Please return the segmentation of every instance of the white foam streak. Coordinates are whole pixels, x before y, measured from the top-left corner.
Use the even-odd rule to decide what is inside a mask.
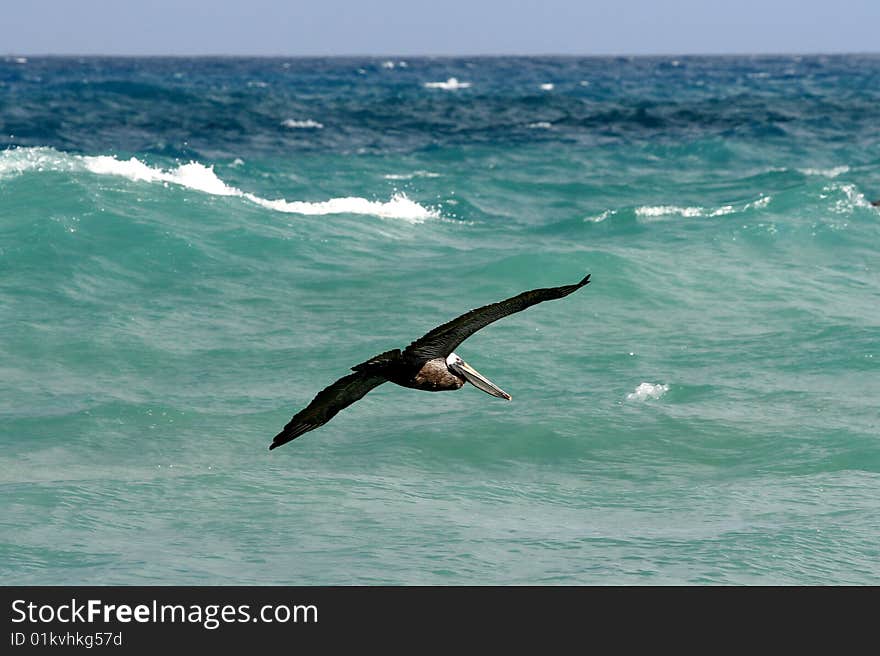
[[[321,123],[312,119],[299,120],[297,119],[287,119],[281,123],[285,127],[293,129],[321,129],[325,126]]]
[[[454,77],[450,77],[444,82],[430,82],[423,84],[427,88],[433,88],[447,90],[455,90],[469,88],[472,84],[469,82],[462,82]]]
[[[388,202],[374,201],[359,197],[334,198],[327,201],[315,202],[277,200],[267,200],[248,193],[244,197],[261,206],[281,212],[308,215],[353,214],[371,215],[386,218],[404,219],[413,222],[419,222],[440,216],[435,210],[425,208],[401,193],[394,194]]]
[[[846,165],[842,165],[828,169],[818,169],[814,168],[798,169],[798,171],[805,175],[814,176],[821,176],[833,179],[840,175],[850,171],[850,167]]]
[[[703,215],[703,208],[699,207],[658,206],[642,206],[635,209],[636,215],[642,217],[658,217],[663,216],[678,215],[686,217],[694,217]]]
[[[595,216],[586,217],[583,221],[587,222],[600,223],[616,213],[616,211],[608,209],[604,211],[600,214]]]
[[[387,174],[383,176],[385,179],[392,180],[410,180],[414,178],[435,178],[440,177],[440,174],[433,172],[421,170],[418,170],[411,173],[403,174]]]
[[[732,213],[736,211],[734,207],[730,205],[726,205],[715,209],[709,209],[701,207],[657,206],[644,206],[636,208],[635,212],[637,216],[649,218],[677,215],[684,217],[712,217],[721,216]]]
[[[689,218],[698,217],[718,217],[749,209],[765,208],[771,199],[769,195],[756,201],[745,204],[739,211],[734,205],[724,205],[716,208],[694,207],[685,207],[668,205],[658,206],[642,206],[635,209],[636,216],[648,219],[671,216],[680,216]]]
[[[772,198],[771,196],[763,196],[763,197],[755,201],[748,203],[744,206],[744,209],[762,209],[768,206]]]

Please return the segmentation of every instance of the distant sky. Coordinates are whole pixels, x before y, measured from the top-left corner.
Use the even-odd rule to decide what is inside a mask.
[[[880,52],[880,0],[308,0],[3,0],[0,10],[0,54],[263,55],[319,55],[352,54],[387,55],[578,54],[789,53]]]

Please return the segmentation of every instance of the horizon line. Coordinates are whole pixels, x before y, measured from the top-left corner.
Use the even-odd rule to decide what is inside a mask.
[[[503,58],[607,58],[612,57],[635,58],[682,57],[823,57],[846,56],[880,56],[880,50],[873,51],[818,51],[812,52],[776,51],[693,52],[617,53],[483,53],[443,54],[381,53],[377,54],[359,53],[305,54],[192,53],[188,54],[180,53],[161,54],[149,53],[43,53],[7,52],[2,55],[3,59],[33,58],[197,58],[300,59],[364,58],[373,59],[391,59],[395,58],[426,59]]]

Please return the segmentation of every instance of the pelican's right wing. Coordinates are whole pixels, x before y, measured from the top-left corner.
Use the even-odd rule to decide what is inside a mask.
[[[388,379],[362,371],[343,377],[317,394],[309,405],[295,415],[279,434],[275,436],[269,448],[271,450],[284,444],[307,432],[319,427],[329,421],[340,411],[360,399],[373,389]]]
[[[562,298],[588,284],[590,280],[589,274],[578,283],[559,287],[530,290],[508,299],[472,310],[457,318],[432,330],[408,346],[402,354],[410,360],[423,361],[439,357],[447,357],[466,339],[477,331],[495,321],[544,301]]]

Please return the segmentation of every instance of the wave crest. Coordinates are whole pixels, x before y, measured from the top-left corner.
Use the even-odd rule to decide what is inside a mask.
[[[307,215],[356,214],[398,219],[417,223],[440,216],[436,209],[424,207],[401,193],[396,193],[386,202],[358,197],[344,197],[315,202],[264,198],[229,185],[218,177],[212,167],[194,161],[169,169],[155,168],[133,157],[123,161],[113,156],[92,156],[72,155],[49,148],[19,148],[0,152],[0,178],[32,171],[86,171],[98,175],[118,176],[137,182],[173,184],[212,195],[240,197],[265,208],[280,212]]]

